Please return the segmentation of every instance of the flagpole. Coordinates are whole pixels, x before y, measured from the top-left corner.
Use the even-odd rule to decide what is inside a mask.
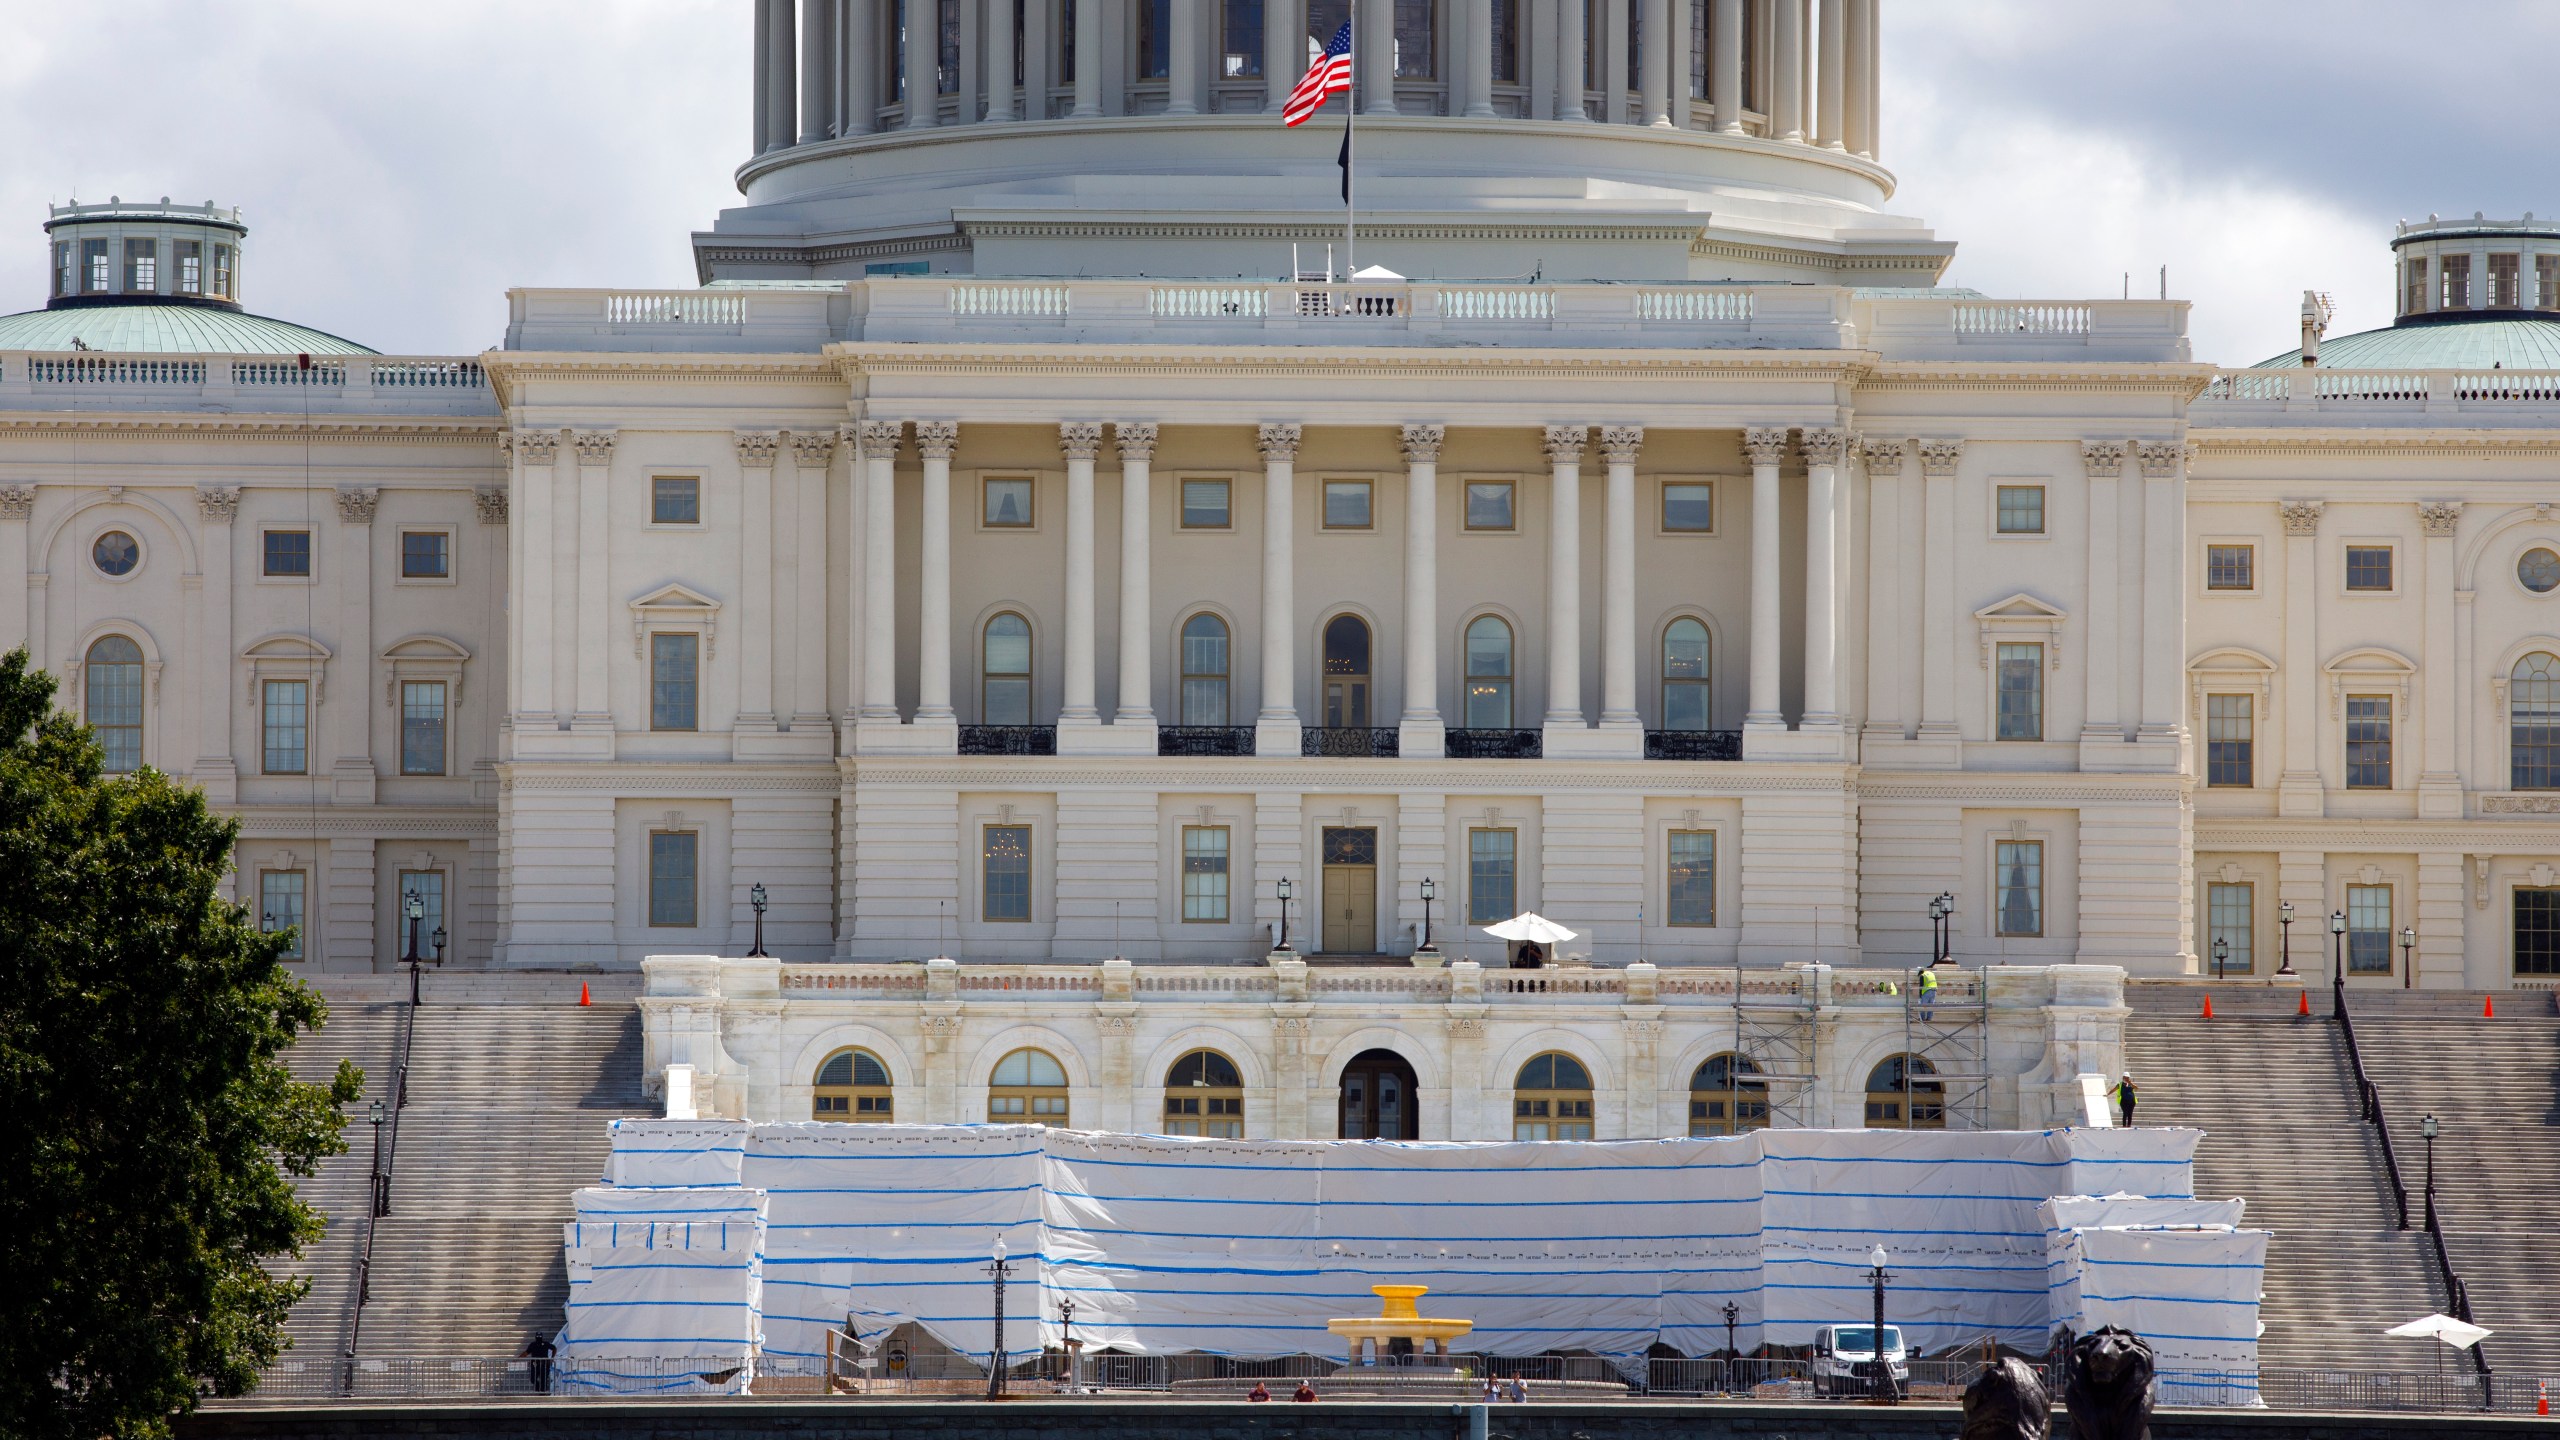
[[[1357,274],[1356,253],[1356,151],[1353,140],[1360,79],[1361,51],[1358,9],[1359,0],[1350,0],[1347,17],[1352,39],[1351,54],[1353,59],[1350,89],[1346,89],[1345,182],[1346,222],[1346,282]]]

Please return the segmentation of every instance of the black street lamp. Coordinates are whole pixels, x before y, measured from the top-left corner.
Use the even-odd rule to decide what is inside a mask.
[[[373,1138],[371,1170],[372,1214],[376,1219],[386,1217],[390,1214],[388,1188],[382,1167],[382,1137],[387,1115],[385,1103],[377,1098],[371,1105],[369,1115]]]
[[[447,930],[440,925],[430,935],[430,943],[435,952],[433,963],[440,968],[448,940]]]
[[[1423,877],[1419,883],[1419,891],[1424,910],[1421,942],[1417,949],[1417,954],[1437,954],[1432,939],[1431,908],[1436,895],[1436,884],[1432,877]]]
[[[754,934],[752,946],[747,958],[770,958],[764,950],[763,933],[764,916],[768,905],[767,892],[760,882],[751,886],[749,897],[751,908],[754,914]]]
[[[1065,1383],[1068,1393],[1074,1393],[1077,1383],[1077,1350],[1072,1331],[1072,1321],[1075,1305],[1071,1297],[1062,1297],[1059,1303],[1062,1331],[1062,1347],[1066,1360]]]
[[[1288,906],[1294,890],[1290,878],[1282,877],[1276,881],[1276,891],[1280,906],[1280,919],[1277,943],[1274,948],[1274,953],[1289,953],[1291,948],[1288,942]]]
[[[1942,892],[1939,896],[1933,897],[1928,906],[1933,928],[1932,963],[1942,962],[1951,959],[1951,922],[1955,903],[1950,893]]]
[[[990,1364],[988,1399],[1000,1398],[1005,1392],[1006,1356],[1004,1334],[1006,1284],[1013,1268],[1007,1263],[1005,1242],[1000,1233],[993,1244],[992,1262],[985,1270],[993,1279],[993,1337]]]
[[[1735,1302],[1729,1300],[1723,1305],[1721,1313],[1728,1331],[1727,1363],[1726,1376],[1728,1394],[1732,1391],[1739,1369],[1739,1355],[1736,1334],[1740,1310]]]
[[[2224,978],[2230,947],[2227,938],[2217,936],[2213,942],[2211,953],[2216,979]]]
[[[2289,929],[2294,920],[2294,906],[2289,900],[2279,904],[2280,933],[2281,939],[2279,976],[2290,976],[2296,973],[2290,963],[2289,940]]]
[[[1885,1292],[1887,1252],[1879,1242],[1871,1254],[1873,1297],[1873,1329],[1871,1343],[1874,1371],[1875,1403],[1897,1404],[1898,1394],[1893,1379],[1885,1339]]]
[[[2347,919],[2343,911],[2333,911],[2330,917],[2330,927],[2333,938],[2333,988],[2342,996],[2344,987],[2345,967],[2344,946],[2347,927]]]
[[[2433,1146],[2440,1129],[2438,1119],[2430,1113],[2422,1117],[2421,1129],[2426,1151],[2425,1205],[2430,1229],[2434,1227],[2435,1188],[2434,1181]]]
[[[400,962],[409,966],[412,978],[411,1002],[413,1009],[420,1003],[420,968],[424,960],[419,951],[419,927],[425,915],[423,896],[413,890],[405,894],[402,902],[404,915],[408,923],[406,952]]]
[[[2413,988],[2413,971],[2410,961],[2410,955],[2415,943],[2414,928],[2405,926],[2400,933],[2400,943],[2404,989]]]

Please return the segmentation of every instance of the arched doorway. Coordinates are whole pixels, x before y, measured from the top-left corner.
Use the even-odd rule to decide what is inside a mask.
[[[1409,1062],[1390,1050],[1373,1049],[1356,1056],[1343,1071],[1340,1086],[1340,1139],[1419,1140],[1419,1123],[1416,1074]]]
[[[1364,728],[1370,725],[1371,637],[1369,627],[1356,615],[1343,614],[1330,621],[1323,631],[1324,725],[1328,728]]]

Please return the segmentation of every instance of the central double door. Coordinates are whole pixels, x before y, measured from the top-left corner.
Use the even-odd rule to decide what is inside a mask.
[[[1321,833],[1323,917],[1319,937],[1323,954],[1371,954],[1377,952],[1377,831],[1373,828],[1326,827]]]

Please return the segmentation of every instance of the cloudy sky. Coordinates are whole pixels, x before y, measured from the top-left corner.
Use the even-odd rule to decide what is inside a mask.
[[[113,5],[29,3],[0,4],[0,312],[41,302],[45,203],[117,196],[238,204],[253,225],[250,306],[409,354],[475,351],[498,339],[509,285],[690,285],[689,233],[735,197],[727,178],[747,147],[749,0],[438,0],[432,4],[349,4],[342,0],[117,0]],[[2164,263],[2173,295],[2194,300],[2198,358],[2243,364],[2290,347],[2303,288],[2331,291],[2346,331],[2389,322],[2387,237],[2395,220],[2429,213],[2560,214],[2560,88],[2547,83],[2549,57],[2560,52],[2560,4],[2525,0],[1885,0],[1885,159],[1902,177],[1895,210],[1924,217],[1962,247],[1950,280],[2004,296],[2073,297],[2156,293]]]

